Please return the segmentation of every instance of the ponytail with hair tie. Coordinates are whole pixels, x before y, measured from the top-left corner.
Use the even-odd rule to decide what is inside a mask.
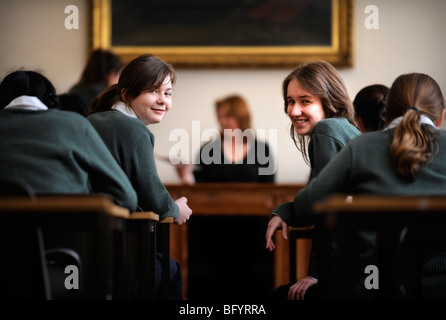
[[[409,110],[415,110],[416,111],[418,115],[420,115],[420,111],[417,107],[413,106],[414,107],[410,107]]]
[[[391,120],[388,128],[395,127],[391,149],[393,164],[395,171],[401,176],[409,181],[415,180],[421,167],[429,162],[432,157],[438,150],[438,145],[436,142],[436,127],[434,121],[441,112],[444,100],[438,85],[432,78],[424,74],[414,73],[399,76],[393,84],[390,91],[387,110]],[[403,107],[408,105],[412,105],[408,109]],[[418,108],[422,106],[422,111]],[[412,110],[416,112],[408,112]]]

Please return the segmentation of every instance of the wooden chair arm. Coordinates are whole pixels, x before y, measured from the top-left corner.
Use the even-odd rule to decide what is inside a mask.
[[[290,278],[290,282],[293,283],[297,281],[298,273],[297,249],[298,248],[297,243],[298,239],[311,239],[314,231],[314,225],[307,226],[299,227],[294,227],[288,226],[289,240],[289,264]]]
[[[109,208],[108,211],[109,214],[114,217],[121,218],[125,218],[125,219],[129,218],[130,214],[128,209],[121,207],[117,205],[112,204]]]
[[[159,223],[168,223],[172,224],[174,222],[174,218],[172,217],[167,217],[159,221]]]
[[[308,225],[310,226],[296,227],[288,227],[288,231],[292,232],[293,231],[309,231],[314,229],[314,225]]]
[[[148,220],[159,221],[159,215],[151,211],[140,212],[136,211],[138,212],[132,212],[134,213],[130,214],[129,219],[134,220]]]

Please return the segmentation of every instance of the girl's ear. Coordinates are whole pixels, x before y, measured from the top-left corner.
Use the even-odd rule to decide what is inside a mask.
[[[124,103],[126,100],[126,98],[128,90],[124,88],[123,90],[122,88],[120,95],[121,95],[121,99]]]
[[[443,108],[441,112],[441,116],[435,121],[435,124],[438,128],[441,127],[442,124],[444,119],[446,109]]]

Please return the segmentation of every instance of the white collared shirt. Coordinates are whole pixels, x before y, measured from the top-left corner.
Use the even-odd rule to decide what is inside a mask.
[[[403,115],[392,120],[389,125],[385,128],[385,130],[390,129],[397,127],[402,120],[403,119]],[[423,124],[427,124],[432,126],[435,128],[437,128],[434,123],[430,118],[423,114],[420,117],[420,123]]]
[[[114,106],[113,104],[112,109],[117,110],[121,112],[130,117],[134,118],[138,118],[136,114],[134,112],[132,108],[128,107],[127,107],[125,103],[121,101],[118,101]]]
[[[12,100],[4,109],[17,109],[26,110],[41,111],[48,110],[48,107],[44,104],[42,103],[40,99],[34,96],[32,96],[22,95]]]

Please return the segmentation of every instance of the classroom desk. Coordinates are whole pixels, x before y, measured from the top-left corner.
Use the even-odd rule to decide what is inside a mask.
[[[221,216],[269,216],[274,208],[285,201],[291,201],[298,192],[304,185],[298,184],[257,183],[198,183],[192,186],[173,184],[166,184],[166,188],[174,199],[184,196],[188,199],[188,204],[193,212],[191,219],[198,215]],[[171,257],[180,263],[183,274],[183,289],[185,298],[187,291],[188,267],[188,230],[187,223],[180,226],[172,225],[171,232]],[[274,255],[274,287],[289,283],[289,246],[288,241],[284,240],[280,232],[276,232],[275,240],[276,248]],[[308,248],[298,247],[299,258],[308,259],[310,253]],[[257,240],[265,242],[264,237]],[[305,276],[301,271],[299,276]],[[298,266],[305,267],[305,263]]]
[[[16,268],[26,270],[22,277],[18,272],[18,281],[24,280],[27,269],[29,274],[33,269],[24,252],[17,254],[15,250],[14,234],[9,234],[9,230],[32,230],[38,230],[40,251],[50,248],[66,246],[65,235],[82,233],[84,237],[77,247],[73,247],[75,251],[88,252],[83,257],[81,252],[82,261],[89,265],[84,271],[81,291],[78,298],[85,299],[109,299],[113,297],[113,243],[112,239],[114,230],[121,230],[125,223],[125,218],[129,217],[129,211],[122,207],[115,205],[110,197],[106,195],[59,195],[40,195],[32,199],[25,197],[0,197],[0,216],[2,220],[2,236],[9,235],[12,241],[8,243],[2,243],[5,249],[17,256],[19,260],[5,260],[11,263],[10,269]],[[44,294],[38,289],[30,289],[32,298],[51,299],[51,293]],[[28,247],[27,243],[23,242],[23,247],[17,245],[17,248]],[[22,290],[28,290],[25,285]],[[16,239],[17,244],[21,239]]]

